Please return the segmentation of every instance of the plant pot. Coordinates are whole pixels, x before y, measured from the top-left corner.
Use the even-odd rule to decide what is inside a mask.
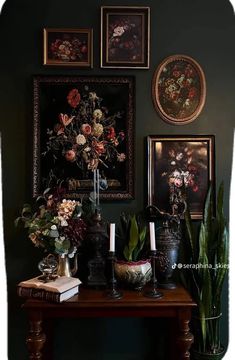
[[[192,360],[221,360],[224,356],[226,351],[223,347],[220,352],[215,354],[209,353],[203,353],[196,351],[192,349],[191,354],[191,356]]]
[[[136,262],[116,261],[114,266],[116,275],[122,286],[132,289],[137,290],[141,290],[146,283],[151,279],[152,272],[150,259],[146,259],[148,260],[144,260]]]

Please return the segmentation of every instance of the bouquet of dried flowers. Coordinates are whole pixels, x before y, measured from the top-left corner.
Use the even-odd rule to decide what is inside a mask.
[[[20,216],[15,221],[16,226],[23,222],[25,228],[28,228],[28,236],[35,246],[44,248],[46,251],[55,253],[60,255],[67,254],[72,257],[84,238],[86,231],[86,223],[82,217],[82,203],[79,201],[64,199],[62,195],[64,192],[57,189],[55,193],[51,193],[48,188],[43,194],[36,199],[36,205],[37,209],[33,212],[31,205],[27,204],[24,205]]]

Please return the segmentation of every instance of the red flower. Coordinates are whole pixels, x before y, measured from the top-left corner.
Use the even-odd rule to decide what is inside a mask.
[[[95,140],[93,140],[92,143],[92,145],[96,153],[98,153],[100,155],[106,152],[104,145],[104,142],[103,141],[99,142]]]
[[[119,131],[119,136],[121,140],[124,140],[125,136],[125,134],[122,130],[120,133]]]
[[[80,94],[77,89],[72,89],[69,93],[67,97],[68,103],[69,103],[71,107],[76,108],[80,102],[81,98]]]
[[[116,135],[115,130],[113,127],[111,127],[107,129],[106,137],[109,141],[110,140],[114,139]]]
[[[185,69],[185,75],[188,77],[193,77],[195,74],[194,69],[189,65],[187,65]]]
[[[65,159],[70,162],[74,162],[76,159],[76,152],[75,154],[74,150],[68,150],[65,154]]]
[[[181,72],[176,70],[174,71],[173,72],[173,76],[177,78],[181,75]]]
[[[188,96],[189,99],[193,99],[196,95],[197,93],[197,89],[195,87],[191,87],[193,88],[190,88]]]

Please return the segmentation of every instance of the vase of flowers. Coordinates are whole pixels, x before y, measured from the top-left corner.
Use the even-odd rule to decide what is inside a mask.
[[[28,236],[35,246],[43,248],[46,252],[56,254],[60,260],[58,268],[61,275],[65,275],[59,270],[63,267],[59,265],[62,262],[69,262],[66,259],[74,257],[86,233],[86,224],[82,216],[82,205],[80,201],[70,200],[63,198],[63,191],[57,190],[51,193],[48,188],[43,194],[36,199],[36,209],[32,209],[31,205],[27,204],[24,205],[20,216],[15,221],[15,225],[24,224],[24,227],[28,229]],[[76,265],[73,272],[71,273],[74,274],[76,269]],[[69,275],[69,270],[65,272]],[[68,263],[65,267],[68,268]]]
[[[99,169],[101,178],[109,178],[111,169],[118,172],[119,167],[126,159],[126,143],[124,130],[120,126],[120,120],[123,116],[122,111],[110,112],[107,108],[103,99],[95,91],[88,91],[86,87],[78,88],[74,86],[67,94],[61,107],[61,112],[59,112],[53,121],[53,126],[47,129],[46,140],[46,145],[42,150],[42,159],[48,164],[48,172],[43,175],[44,186],[54,186],[54,182],[65,178],[64,185],[70,190],[76,190],[77,187],[90,187],[92,183],[93,170]]]

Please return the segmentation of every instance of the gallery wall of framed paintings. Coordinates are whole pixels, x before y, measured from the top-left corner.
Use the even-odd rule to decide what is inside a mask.
[[[112,70],[111,77],[94,76],[93,35],[98,29],[90,28],[77,29],[43,28],[43,65],[49,67],[77,68],[80,72],[84,69],[92,69],[93,73],[84,77],[69,76],[47,77],[34,77],[34,127],[33,192],[35,196],[44,187],[56,181],[65,184],[68,196],[76,197],[92,188],[92,172],[99,167],[101,176],[106,180],[108,185],[101,195],[103,199],[129,200],[135,197],[134,177],[135,173],[135,94],[140,86],[131,75],[133,71],[149,71],[150,67],[154,68],[151,85],[148,90],[157,115],[169,125],[169,134],[161,139],[171,138],[171,126],[186,125],[196,120],[203,110],[206,98],[206,78],[202,66],[189,54],[170,54],[158,64],[151,64],[151,8],[146,6],[101,6],[100,11],[100,54],[99,65],[101,69],[108,69]],[[150,132],[145,152],[148,159],[148,169],[145,175],[148,179],[147,205],[157,205],[158,191],[163,196],[165,205],[161,204],[160,209],[166,208],[169,201],[169,189],[164,195],[164,190],[170,187],[169,178],[178,188],[182,182],[187,185],[190,177],[190,186],[185,186],[190,200],[190,192],[200,194],[200,203],[192,211],[194,218],[202,218],[202,209],[209,183],[214,180],[214,138],[206,134],[192,134],[184,137],[180,131],[174,131],[175,137],[172,150],[176,161],[172,157],[171,173],[165,178],[167,186],[161,188],[156,182],[152,171],[158,171],[150,142],[160,136]],[[202,179],[193,171],[201,160],[206,168]],[[179,172],[177,160],[181,156],[186,157],[188,162]],[[69,104],[68,96],[74,96],[74,102]],[[129,73],[130,77],[121,75],[122,70]],[[44,124],[48,126],[47,117],[51,122],[49,130]],[[166,147],[168,142],[163,141],[160,146]],[[190,137],[195,137],[195,142],[190,142]],[[195,156],[189,156],[191,150]],[[96,111],[100,116],[93,116]],[[200,153],[204,156],[206,160],[201,158]],[[60,154],[57,150],[60,145]]]

